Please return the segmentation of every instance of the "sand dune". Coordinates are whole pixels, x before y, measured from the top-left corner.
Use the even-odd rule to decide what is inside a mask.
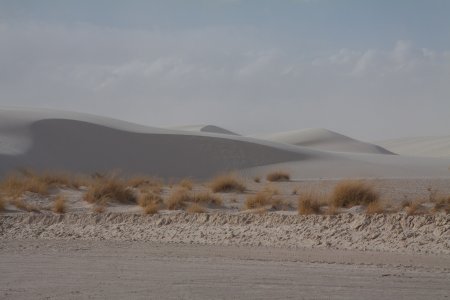
[[[2,108],[0,112],[0,174],[4,174],[16,168],[27,167],[39,170],[60,170],[89,173],[100,171],[120,170],[126,173],[144,173],[169,178],[187,177],[206,178],[218,173],[230,170],[240,170],[244,173],[251,174],[277,168],[285,168],[291,171],[294,179],[313,178],[368,177],[450,177],[450,159],[424,158],[419,159],[392,155],[345,153],[331,152],[259,139],[226,134],[165,129],[139,125],[117,120],[85,114],[33,109]],[[356,145],[362,145],[334,134],[335,140],[342,144],[343,149],[355,149]],[[346,139],[349,145],[345,146]]]
[[[200,132],[205,132],[223,134],[234,135],[238,135],[238,134],[228,130],[214,125],[185,125],[183,126],[172,127],[169,129],[174,129],[187,131]]]
[[[277,142],[313,148],[328,151],[347,152],[364,153],[387,154],[393,154],[393,153],[377,145],[372,144],[360,141],[338,133],[322,128],[312,128],[310,129],[298,130],[282,132],[264,135],[254,136],[259,138]]]
[[[399,154],[419,156],[438,157],[450,157],[450,136],[443,136],[439,137],[415,137],[395,139],[381,141],[377,142],[377,143],[390,150]]]

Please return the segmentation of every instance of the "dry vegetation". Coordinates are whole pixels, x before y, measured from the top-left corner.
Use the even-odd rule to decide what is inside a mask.
[[[338,183],[335,187],[331,196],[330,204],[335,207],[342,207],[346,208],[358,205],[368,205],[379,200],[379,195],[370,184],[360,181],[345,180]]]
[[[191,214],[200,213],[204,213],[206,212],[205,208],[200,205],[197,203],[193,203],[187,208],[187,212]]]
[[[59,195],[55,198],[53,206],[53,211],[56,213],[65,213],[66,211],[66,200],[64,196],[63,195]]]
[[[375,201],[368,204],[366,209],[366,213],[370,215],[375,214],[380,214],[385,212],[386,211],[381,202],[379,201]]]
[[[6,203],[5,202],[4,198],[1,196],[0,197],[0,212],[5,210]]]
[[[243,180],[240,179],[236,176],[232,174],[224,174],[226,175],[221,175],[214,178],[210,183],[210,187],[214,193],[223,192],[223,193],[232,192],[238,192],[242,193],[246,190],[246,186],[244,185]]]
[[[266,179],[271,182],[289,181],[290,179],[290,174],[284,171],[275,171],[268,174],[267,173]]]
[[[298,213],[301,215],[320,214],[321,212],[321,208],[324,204],[323,203],[322,197],[319,193],[312,191],[308,191],[310,192],[305,192],[300,195],[298,199]]]
[[[192,197],[187,189],[183,188],[178,188],[173,191],[165,201],[165,205],[167,209],[172,210],[182,209],[186,206],[186,202],[191,201]]]
[[[126,181],[120,179],[116,177],[110,176],[112,177],[99,178],[92,180],[84,196],[84,200],[90,203],[105,204],[109,202],[116,202],[126,204],[136,203],[137,199],[133,192],[127,185]]]
[[[184,188],[188,190],[192,190],[193,188],[193,181],[189,179],[185,178],[186,179],[182,179],[179,183],[179,186]]]
[[[253,177],[255,178],[253,179],[255,183],[260,183],[261,180],[259,176],[255,176],[257,177]]]
[[[247,196],[244,205],[246,209],[254,209],[264,207],[270,204],[272,200],[272,196],[271,195],[264,192],[259,192],[255,194]]]
[[[216,206],[222,206],[223,202],[222,198],[220,196],[212,194],[208,192],[203,192],[205,193],[201,193],[194,195],[192,201],[196,203],[206,204]]]

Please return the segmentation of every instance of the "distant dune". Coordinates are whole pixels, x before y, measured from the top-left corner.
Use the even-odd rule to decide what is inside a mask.
[[[415,137],[395,139],[389,140],[380,141],[377,143],[394,152],[405,155],[421,156],[434,157],[450,157],[450,136],[442,136],[440,137]]]
[[[198,132],[204,132],[215,133],[233,135],[238,135],[238,134],[223,128],[213,125],[185,125],[183,126],[179,126],[168,128],[171,129],[180,130]]]
[[[341,145],[336,150],[363,148],[377,149],[334,133],[330,141],[325,141],[324,133],[312,144],[325,146],[312,148],[228,134],[156,128],[92,115],[36,109],[2,108],[0,112],[0,176],[15,169],[27,167],[39,170],[60,170],[87,173],[116,170],[126,173],[155,175],[166,178],[178,178],[183,177],[206,178],[218,173],[234,170],[251,175],[273,169],[286,169],[292,173],[292,179],[358,177],[450,177],[450,159],[424,158],[412,158],[393,155],[322,151],[328,145]]]
[[[344,152],[366,153],[385,154],[393,154],[393,153],[377,145],[372,144],[360,141],[338,133],[322,128],[312,128],[309,129],[289,131],[257,136],[256,137],[272,141],[300,146],[309,147],[321,150],[329,151]]]

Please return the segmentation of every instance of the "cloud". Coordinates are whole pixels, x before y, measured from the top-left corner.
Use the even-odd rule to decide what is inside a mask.
[[[310,127],[327,127],[358,136],[384,137],[390,134],[403,135],[425,134],[448,125],[450,68],[450,53],[418,48],[412,42],[400,40],[389,48],[360,50],[346,49],[328,50],[325,54],[307,53],[302,50],[302,41],[294,45],[286,45],[259,38],[264,35],[257,29],[250,27],[208,27],[185,30],[143,30],[108,28],[88,24],[60,25],[40,23],[0,23],[0,104],[43,106],[102,114],[151,125],[165,124],[170,125],[193,123],[214,123],[242,132],[251,132]],[[387,132],[389,126],[396,128]]]

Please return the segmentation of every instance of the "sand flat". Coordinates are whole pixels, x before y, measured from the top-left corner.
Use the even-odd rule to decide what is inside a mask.
[[[43,299],[51,298],[66,299],[83,298],[98,299],[102,298],[117,299],[129,298],[138,299],[233,299],[241,298],[252,299],[315,299],[319,298],[348,299],[431,299],[446,299],[450,293],[449,283],[450,278],[448,257],[420,256],[398,257],[388,253],[376,253],[360,252],[338,253],[331,251],[292,251],[268,248],[227,247],[141,243],[131,243],[104,241],[55,241],[16,240],[3,242],[0,251],[0,263],[3,275],[0,279],[0,294],[2,299]]]

